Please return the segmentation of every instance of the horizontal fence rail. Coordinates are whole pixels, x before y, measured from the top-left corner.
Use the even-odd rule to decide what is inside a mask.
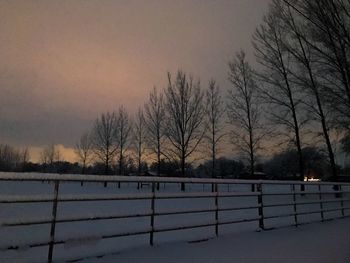
[[[0,253],[9,250],[17,250],[23,248],[48,247],[47,262],[53,262],[55,245],[78,242],[79,240],[104,239],[141,235],[149,235],[149,244],[153,245],[155,241],[155,233],[158,233],[209,227],[214,227],[213,235],[218,236],[220,232],[220,226],[256,222],[258,228],[265,230],[282,226],[280,225],[273,226],[271,220],[286,218],[291,219],[287,225],[297,226],[306,223],[301,220],[304,215],[320,215],[315,221],[322,221],[350,216],[350,184],[335,182],[312,182],[218,179],[145,177],[76,175],[0,173],[0,183],[9,182],[21,184],[23,182],[43,182],[48,183],[46,187],[53,187],[53,194],[30,194],[20,195],[16,193],[10,195],[0,194],[0,204],[7,205],[13,204],[46,203],[52,203],[51,215],[43,217],[32,217],[0,219],[0,227],[28,227],[38,225],[50,225],[49,239],[34,239],[29,242],[2,244],[0,248]],[[133,218],[149,218],[149,226],[140,229],[136,228],[129,231],[110,231],[94,236],[73,236],[62,238],[56,238],[56,230],[57,224],[67,224],[77,222],[129,219]],[[149,201],[141,211],[129,212],[121,212],[113,211],[106,213],[61,215],[58,207],[60,203],[82,203],[112,201],[126,202],[130,200],[144,200]],[[133,193],[99,194],[69,194],[61,193],[60,187],[61,183],[75,183],[73,182],[108,183],[138,184]],[[163,217],[193,214],[211,214],[210,220],[202,220],[184,224],[162,225]],[[182,184],[189,185],[203,185],[203,192],[199,191],[198,186],[195,191],[189,190],[184,192],[179,189],[175,192],[159,191],[156,184],[169,184],[174,185]],[[157,205],[162,200],[167,200],[171,202],[175,200],[183,201],[183,206],[179,208],[160,209]],[[203,200],[208,203],[210,207],[185,207],[189,200]],[[253,211],[250,215],[242,214],[240,218],[223,218],[222,213],[236,212]],[[149,184],[149,192],[139,193],[139,184]],[[223,200],[237,200],[238,205],[222,205]],[[251,186],[244,189],[230,190],[230,186],[234,187],[238,185]],[[303,191],[295,189],[301,184],[310,188]],[[328,204],[339,205],[335,207],[324,207]],[[336,215],[328,216],[331,212],[340,212]],[[251,203],[245,204],[244,199],[249,199]],[[276,186],[282,186],[286,188],[282,190]],[[279,210],[292,208],[286,212]],[[210,186],[208,191],[204,186]]]

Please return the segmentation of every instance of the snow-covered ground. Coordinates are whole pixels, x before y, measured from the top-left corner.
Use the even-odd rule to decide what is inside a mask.
[[[149,245],[149,234],[105,239],[100,238],[105,234],[125,232],[146,229],[150,228],[150,217],[145,217],[134,218],[60,223],[56,224],[56,239],[70,240],[65,244],[54,246],[54,262],[60,262],[70,259],[84,258],[90,256],[121,252],[120,256],[126,256],[134,252],[126,252],[133,248],[144,253],[153,253],[154,249],[141,248]],[[0,262],[45,262],[48,250],[47,246],[29,249],[25,244],[40,240],[48,240],[50,231],[50,224],[10,227],[1,226],[3,222],[15,220],[24,220],[32,218],[46,218],[51,215],[52,203],[32,203],[10,204],[0,203],[0,248],[10,245],[24,244],[17,250],[0,250]],[[156,246],[161,245],[159,254],[172,248],[175,241],[179,249],[187,249],[198,244],[200,247],[217,242],[230,242],[233,237],[234,247],[238,246],[238,239],[253,238],[252,243],[257,242],[266,235],[278,235],[280,230],[256,233],[259,229],[258,221],[237,224],[219,226],[220,240],[186,245],[187,242],[209,239],[215,237],[215,230],[213,226],[192,229],[155,233],[154,239]],[[58,204],[58,218],[69,216],[89,216],[125,213],[141,213],[149,211],[151,206],[150,200],[115,200],[111,201],[65,202]],[[148,185],[139,190],[136,183],[123,183],[119,189],[116,183],[108,183],[108,187],[103,187],[103,183],[91,182],[80,186],[80,182],[67,182],[60,185],[59,195],[91,195],[150,193],[152,188]],[[53,184],[45,182],[18,182],[0,181],[0,196],[53,195]],[[215,207],[214,198],[183,199],[156,200],[155,207],[156,212],[180,209],[210,209]],[[203,223],[214,220],[215,215],[212,211],[204,213],[160,216],[155,218],[155,228]],[[251,197],[228,197],[219,199],[219,207],[230,207],[257,206],[257,196]],[[257,208],[251,209],[219,212],[219,220],[235,220],[256,217],[258,213]],[[272,228],[294,224],[294,216],[270,219],[265,220],[265,227]],[[250,185],[219,185],[219,192],[247,192],[251,191]],[[293,213],[293,205],[283,207],[273,207],[264,209],[265,216],[289,213]],[[264,204],[292,203],[292,196],[264,196]],[[291,185],[267,185],[263,187],[264,193],[283,192],[291,192]],[[211,185],[194,184],[186,184],[186,192],[211,192]],[[164,193],[173,193],[180,192],[180,185],[176,183],[161,184],[159,192]],[[298,223],[317,221],[321,219],[320,213],[298,216]],[[297,212],[320,210],[319,203],[304,205],[298,205]],[[297,201],[319,201],[319,195],[297,195]],[[341,210],[323,213],[325,219],[341,217]],[[323,208],[340,208],[340,202],[326,203]],[[305,190],[314,192],[318,191],[318,185],[308,185]],[[332,186],[322,186],[322,191],[332,191]],[[327,194],[322,197],[327,200],[334,198],[334,194]],[[345,201],[343,207],[350,207],[350,201]],[[127,260],[115,260],[114,262],[135,262]],[[341,190],[350,191],[350,186],[346,186]],[[346,209],[344,215],[350,215],[350,210]],[[350,198],[350,194],[345,194],[343,198]],[[350,221],[337,220],[341,224]],[[222,238],[222,236],[231,234],[231,237]],[[324,240],[332,245],[334,242]],[[293,231],[300,232],[299,228]],[[246,239],[247,244],[251,242]],[[250,250],[255,253],[254,249]]]
[[[308,224],[297,228],[293,227],[275,230],[258,232],[248,232],[229,235],[198,243],[177,243],[133,249],[116,254],[106,256],[99,258],[94,257],[83,261],[83,263],[114,263],[118,262],[147,263],[160,263],[164,262],[171,263],[233,263],[237,262],[242,263],[350,263],[350,219],[342,219],[321,223]]]

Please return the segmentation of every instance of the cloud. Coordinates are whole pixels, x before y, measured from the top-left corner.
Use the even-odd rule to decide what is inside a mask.
[[[0,15],[2,19],[0,26],[0,54],[1,58],[0,75],[0,138],[2,142],[20,145],[40,146],[51,143],[60,143],[68,147],[72,147],[81,134],[90,128],[92,122],[101,112],[115,109],[122,104],[132,111],[145,102],[151,89],[155,85],[162,88],[166,83],[166,71],[174,72],[179,68],[201,78],[204,87],[213,76],[224,91],[227,86],[227,61],[241,48],[249,49],[252,33],[259,22],[267,6],[268,0],[212,1],[154,1],[70,0],[55,1],[33,0],[0,1]]]

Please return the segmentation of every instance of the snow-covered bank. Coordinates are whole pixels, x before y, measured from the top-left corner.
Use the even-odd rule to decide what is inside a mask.
[[[342,219],[322,223],[318,223],[301,226],[297,228],[293,227],[275,230],[259,232],[251,232],[239,233],[232,235],[224,236],[204,242],[196,243],[177,243],[155,246],[157,247],[144,247],[125,251],[120,253],[99,258],[94,257],[83,261],[83,263],[122,263],[126,262],[159,263],[163,262],[172,263],[193,263],[197,262],[204,263],[232,263],[236,262],[245,263],[256,263],[260,262],[277,263],[350,263],[350,219]]]

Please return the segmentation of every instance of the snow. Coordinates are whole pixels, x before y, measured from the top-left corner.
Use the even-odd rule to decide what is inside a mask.
[[[293,263],[297,262],[304,263],[350,263],[350,252],[349,248],[350,240],[350,218],[328,222],[311,224],[298,227],[299,228],[292,227],[285,229],[257,232],[248,232],[225,236],[210,240],[196,243],[175,243],[150,247],[142,247],[106,256],[100,258],[94,257],[82,261],[82,263],[113,263],[117,262],[150,263],[159,263],[163,262],[172,263],[191,263],[195,262],[208,263],[230,263],[234,262],[251,263],[267,262],[272,263]]]
[[[0,262],[45,262],[47,255],[47,247],[30,248],[26,245],[49,241],[50,224],[23,226],[5,226],[11,222],[19,223],[29,220],[33,222],[50,221],[51,215],[54,183],[46,180],[66,180],[60,184],[58,200],[57,218],[63,221],[67,219],[77,220],[86,218],[87,221],[56,223],[56,239],[62,243],[54,246],[54,260],[60,262],[67,260],[115,252],[125,255],[132,249],[136,251],[148,250],[150,223],[150,216],[126,219],[121,217],[132,214],[149,215],[151,208],[151,200],[147,199],[153,196],[152,187],[137,188],[137,182],[129,181],[138,177],[126,178],[118,189],[117,176],[88,176],[89,182],[80,187],[80,180],[84,177],[79,175],[57,175],[0,173],[0,249],[9,245],[20,245],[20,250],[0,251]],[[274,233],[281,230],[254,233],[259,230],[257,197],[259,192],[252,193],[249,183],[240,180],[228,181],[243,184],[218,184],[219,194],[211,193],[211,184],[199,184],[200,179],[190,179],[186,186],[186,192],[180,192],[179,178],[147,178],[147,180],[164,180],[173,183],[160,184],[160,190],[156,192],[154,229],[160,231],[202,224],[208,226],[175,231],[155,232],[154,237],[156,248],[150,250],[172,246],[202,245],[217,242],[213,239],[207,242],[191,244],[185,242],[214,238],[215,234],[215,198],[218,197],[219,208],[247,208],[231,211],[219,211],[219,222],[242,222],[219,226],[219,240],[228,238],[223,235],[233,234],[242,238],[256,234],[263,236],[267,233]],[[277,205],[273,207],[264,207],[265,217],[272,217],[265,220],[266,228],[273,228],[294,224],[293,205],[278,207],[279,204],[293,203],[293,197],[289,195],[264,195],[264,204]],[[312,195],[296,195],[299,213],[315,211],[314,214],[297,216],[299,224],[320,220],[319,193]],[[335,201],[323,204],[324,219],[341,217],[340,199],[335,200],[331,184],[322,184],[323,199]],[[263,194],[291,193],[292,189],[286,182],[279,184],[263,185]],[[350,216],[349,201],[350,194],[343,194],[344,215]],[[318,192],[318,184],[311,183],[306,185],[306,191]],[[172,212],[191,210],[197,213],[176,215]],[[121,234],[126,234],[138,231],[144,234],[120,237]],[[47,202],[27,203],[28,199],[37,201],[43,197]],[[272,218],[274,215],[288,214],[292,216],[283,218]],[[102,184],[104,178],[110,180],[106,188]],[[350,184],[341,188],[348,193],[350,189]],[[116,260],[112,262],[134,262],[130,261]],[[212,182],[212,179],[206,179],[202,182]],[[107,217],[119,217],[112,219],[102,219]],[[10,203],[17,200],[24,203]],[[248,219],[255,219],[250,222],[243,222]],[[88,220],[101,217],[100,220]],[[302,204],[310,201],[312,204]],[[338,220],[340,224],[346,221]],[[12,181],[3,181],[6,178]],[[69,241],[63,245],[64,240]]]

